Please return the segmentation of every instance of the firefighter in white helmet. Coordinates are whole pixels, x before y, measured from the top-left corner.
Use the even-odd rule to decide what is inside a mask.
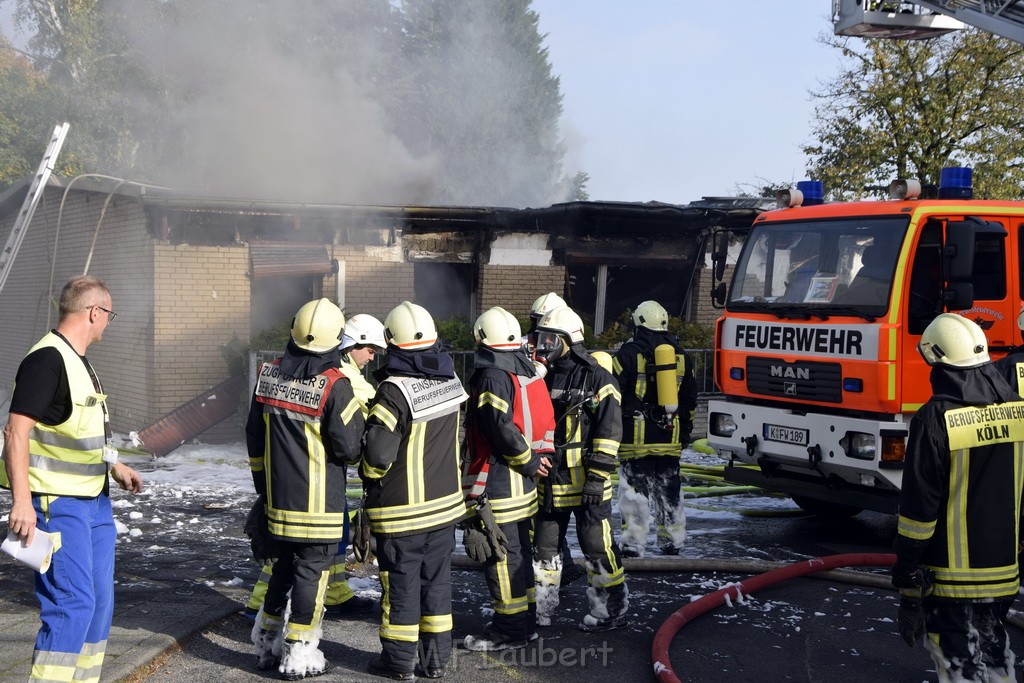
[[[911,648],[923,638],[941,681],[1015,681],[1014,659],[1005,627],[1006,616],[1019,591],[1019,528],[1021,516],[1021,474],[1024,468],[1024,403],[990,361],[982,328],[965,317],[945,312],[934,319],[924,331],[917,349],[931,368],[932,398],[917,411],[910,423],[899,510],[892,581],[901,593],[897,630]]]
[[[673,335],[668,330],[668,313],[657,301],[647,300],[638,305],[632,316],[633,337],[621,346],[614,358],[613,365],[622,395],[623,438],[619,453],[621,464],[619,491],[619,510],[624,530],[620,539],[624,557],[641,557],[645,554],[648,530],[653,512],[658,547],[664,555],[677,555],[685,540],[686,524],[681,491],[679,464],[682,449],[688,444],[692,427],[692,412],[697,406],[697,393],[692,364]]]
[[[282,357],[260,367],[245,433],[255,489],[264,498],[268,532],[278,542],[279,550],[253,636],[259,669],[277,668],[282,675],[290,680],[323,674],[329,667],[318,647],[323,603],[329,568],[344,534],[346,466],[359,460],[364,420],[349,380],[338,370],[344,316],[338,307],[325,298],[302,305],[292,321],[291,338]],[[290,604],[290,612],[285,622],[285,610]]]
[[[546,385],[523,348],[520,323],[509,311],[495,306],[478,317],[473,329],[477,347],[474,357],[474,372],[469,382],[470,399],[467,410],[466,435],[468,461],[464,478],[464,487],[471,516],[464,524],[464,545],[468,556],[485,564],[486,578],[495,613],[480,636],[467,636],[463,643],[468,650],[491,651],[525,647],[536,631],[531,521],[537,510],[536,479],[547,476],[553,447],[554,411]]]
[[[365,510],[376,545],[385,608],[379,633],[383,651],[367,665],[370,674],[409,681],[413,676],[436,678],[444,676],[452,648],[451,579],[451,556],[454,549],[455,525],[465,514],[458,450],[460,408],[467,396],[455,372],[453,359],[438,339],[435,323],[425,308],[406,301],[391,310],[384,322],[388,353],[384,367],[374,375],[380,382],[367,419],[361,473],[365,491]]]
[[[611,476],[617,466],[616,456],[621,436],[621,416],[620,395],[615,379],[583,347],[583,324],[579,316],[567,306],[548,311],[538,323],[535,357],[550,366],[545,381],[549,389],[556,416],[554,461],[548,477],[539,482],[541,506],[534,521],[536,554],[535,565],[538,626],[550,625],[559,601],[558,594],[563,561],[560,553],[570,516],[575,516],[577,535],[587,566],[589,610],[578,627],[585,631],[603,631],[625,625],[628,596],[621,556],[611,529]]]

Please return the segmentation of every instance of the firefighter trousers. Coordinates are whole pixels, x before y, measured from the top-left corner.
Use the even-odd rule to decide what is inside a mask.
[[[537,610],[539,623],[546,626],[558,605],[558,590],[561,578],[562,562],[560,547],[564,544],[570,517],[575,516],[577,536],[586,561],[591,606],[604,605],[611,616],[616,616],[625,609],[625,576],[619,548],[613,536],[611,526],[611,501],[605,501],[597,506],[581,506],[569,508],[540,509],[534,519],[536,552]]]
[[[525,641],[535,630],[536,623],[535,614],[533,561],[533,544],[531,540],[531,519],[499,524],[500,528],[507,538],[506,556],[503,560],[489,562],[485,569],[486,580],[491,597],[494,611],[491,623],[492,629],[506,635],[512,639]]]
[[[428,670],[443,669],[450,659],[452,647],[452,605],[451,558],[455,545],[455,525],[451,524],[440,529],[399,537],[375,534],[382,589],[382,621],[379,632],[382,647],[381,662],[388,670],[412,673],[418,657],[421,667]]]
[[[288,603],[290,590],[291,608],[288,620],[284,627],[284,638],[289,641],[318,642],[317,630],[320,625],[323,612],[325,592],[329,575],[329,567],[337,553],[337,543],[320,544],[281,542],[282,553],[274,564],[264,603],[264,614],[274,618],[281,618]]]
[[[99,682],[114,606],[114,552],[116,533],[109,496],[104,494],[92,499],[57,496],[32,495],[38,530],[61,533],[61,548],[53,554],[50,569],[44,574],[34,572],[36,593],[39,602],[41,626],[36,639],[30,681]]]
[[[685,510],[681,495],[681,480],[678,456],[649,455],[642,457],[624,460],[620,463],[619,508],[623,529],[620,539],[623,552],[628,556],[642,557],[645,551],[648,531],[653,513],[658,546],[664,554],[677,554],[684,544],[686,532]]]
[[[956,602],[947,600],[924,598],[926,631],[925,645],[935,664],[940,681],[1015,681],[1014,657],[1004,623],[1014,599],[1000,599],[989,602]]]
[[[356,596],[347,582],[347,567],[346,563],[347,541],[349,534],[349,520],[347,503],[342,542],[338,546],[338,551],[330,566],[330,573],[327,590],[324,600],[325,605],[329,606],[341,604]],[[270,579],[273,573],[273,563],[269,563],[263,566],[260,574],[245,608],[255,614],[263,604]]]

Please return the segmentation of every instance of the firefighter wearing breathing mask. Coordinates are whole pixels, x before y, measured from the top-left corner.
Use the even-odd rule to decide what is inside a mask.
[[[931,369],[932,398],[919,409],[910,422],[902,489],[900,493],[892,582],[902,593],[897,622],[899,633],[912,648],[923,638],[941,681],[1015,681],[1014,657],[1005,628],[1006,616],[1020,589],[1018,547],[1024,467],[1024,404],[990,361],[982,328],[962,316],[946,313],[937,316],[923,332],[918,350]]]
[[[614,378],[583,347],[583,325],[579,316],[567,306],[548,311],[538,323],[535,358],[549,367],[545,379],[556,415],[554,463],[547,478],[539,481],[541,507],[534,520],[536,559],[534,565],[536,581],[537,621],[539,626],[550,625],[558,605],[562,563],[559,549],[563,544],[570,517],[575,516],[577,535],[585,560],[588,577],[588,612],[578,627],[585,631],[604,631],[625,625],[628,606],[628,593],[619,549],[614,540],[610,521],[612,490],[610,478],[616,467],[621,430],[620,394]]]
[[[530,322],[530,327],[524,339],[525,346],[528,353],[533,354],[536,344],[537,326],[541,318],[547,313],[555,308],[567,306],[567,304],[563,298],[554,292],[549,292],[538,297],[533,303],[529,314]]]
[[[512,314],[499,306],[484,312],[474,324],[474,336],[477,342],[466,422],[468,466],[463,486],[471,516],[464,524],[464,545],[468,556],[485,564],[486,579],[495,614],[480,636],[466,636],[463,646],[473,651],[491,651],[525,647],[536,631],[531,521],[538,509],[535,480],[547,476],[553,447],[554,411],[545,383],[523,349],[520,324]]]
[[[653,512],[657,542],[662,554],[677,555],[685,540],[686,522],[681,493],[679,462],[682,450],[688,444],[692,427],[692,413],[698,402],[692,364],[673,335],[668,332],[668,313],[657,301],[648,300],[641,303],[632,314],[633,337],[620,347],[613,360],[614,374],[618,380],[622,396],[623,439],[619,452],[621,475],[619,490],[619,510],[624,529],[620,539],[624,557],[642,557],[645,553],[648,530]]]

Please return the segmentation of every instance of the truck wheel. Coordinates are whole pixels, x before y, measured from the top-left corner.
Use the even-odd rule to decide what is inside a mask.
[[[843,519],[857,515],[863,510],[857,507],[824,501],[799,495],[792,495],[791,498],[801,509],[807,512],[824,518]]]

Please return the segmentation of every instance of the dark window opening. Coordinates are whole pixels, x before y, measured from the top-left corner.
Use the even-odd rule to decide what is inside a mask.
[[[604,330],[621,319],[627,309],[631,311],[639,304],[647,300],[654,300],[663,305],[671,316],[684,317],[688,287],[693,269],[666,267],[625,266],[608,266],[604,312]],[[593,328],[597,306],[599,266],[588,264],[569,264],[567,268],[567,304],[579,313],[584,322]]]
[[[464,264],[429,262],[417,262],[414,266],[414,289],[416,298],[415,302],[428,310],[436,322],[454,317],[468,319],[472,314],[473,264]]]
[[[322,276],[310,277],[306,276],[289,278],[283,277],[252,280],[251,334],[255,334],[279,325],[286,325],[290,328],[292,319],[301,306],[312,300],[322,298]]]

